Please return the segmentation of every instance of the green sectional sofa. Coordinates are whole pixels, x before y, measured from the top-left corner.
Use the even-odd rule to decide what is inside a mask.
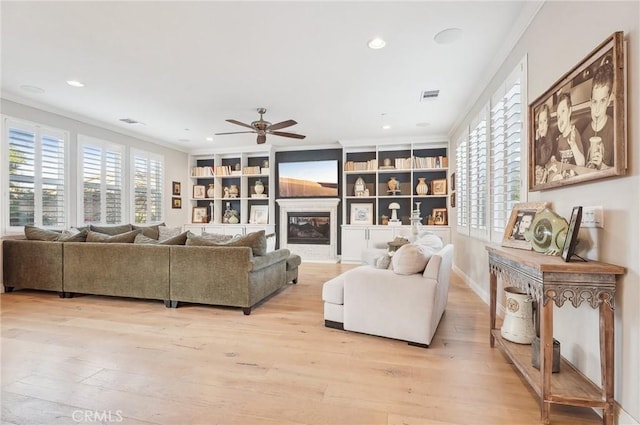
[[[290,253],[288,249],[279,249],[262,256],[254,256],[251,247],[235,246],[209,246],[153,245],[122,243],[78,242],[57,242],[7,239],[2,241],[3,265],[3,282],[6,293],[18,288],[57,291],[62,298],[77,293],[163,300],[167,307],[177,307],[178,302],[183,302],[240,307],[247,316],[254,306],[287,284],[286,264]]]

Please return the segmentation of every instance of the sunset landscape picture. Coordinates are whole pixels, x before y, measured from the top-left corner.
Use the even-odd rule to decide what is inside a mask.
[[[338,180],[337,161],[332,160],[330,161],[314,161],[279,163],[279,197],[338,197]]]

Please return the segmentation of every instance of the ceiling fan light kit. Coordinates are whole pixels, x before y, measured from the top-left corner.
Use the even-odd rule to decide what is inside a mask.
[[[296,120],[288,120],[273,124],[263,119],[263,115],[267,112],[265,108],[258,108],[257,111],[260,115],[259,119],[248,124],[232,119],[227,119],[226,121],[240,126],[252,129],[251,131],[230,132],[222,133],[214,133],[217,135],[239,134],[246,133],[257,133],[257,144],[265,144],[267,134],[290,138],[303,139],[307,136],[288,132],[276,131],[297,124]]]

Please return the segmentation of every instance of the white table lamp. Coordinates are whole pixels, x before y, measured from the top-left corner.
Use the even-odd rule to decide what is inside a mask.
[[[397,212],[400,208],[400,207],[399,203],[395,202],[394,202],[389,205],[389,209],[393,212],[392,213],[391,221],[398,221]]]

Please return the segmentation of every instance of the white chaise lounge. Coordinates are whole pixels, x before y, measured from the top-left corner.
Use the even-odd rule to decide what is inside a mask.
[[[428,347],[431,342],[447,304],[451,268],[453,253],[453,245],[447,245],[431,256],[423,272],[408,274],[397,274],[394,270],[376,268],[372,265],[364,265],[348,271],[326,282],[323,287],[324,314],[325,326],[340,329],[408,341],[412,345]]]

